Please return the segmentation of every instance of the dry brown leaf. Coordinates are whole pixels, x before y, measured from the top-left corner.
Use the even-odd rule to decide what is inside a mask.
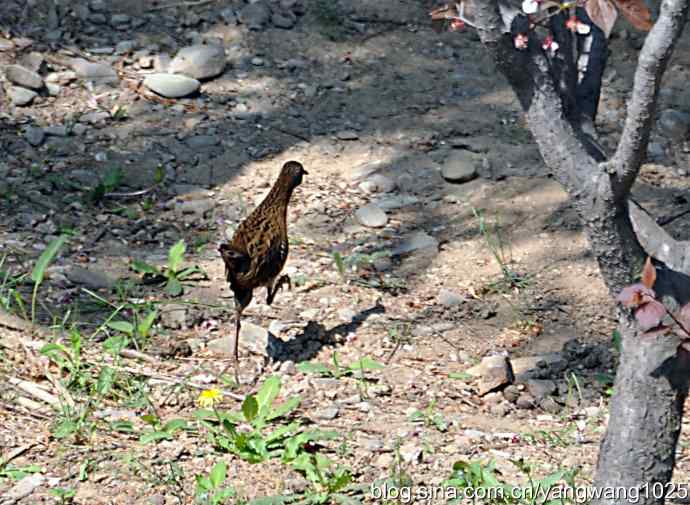
[[[609,38],[611,32],[617,18],[618,12],[614,4],[609,0],[588,0],[585,4],[585,9],[589,17],[595,25],[601,29],[605,33],[605,37]]]
[[[646,5],[644,0],[614,0],[614,2],[623,15],[636,29],[644,31],[649,31],[653,25],[650,12]]]
[[[656,281],[656,271],[654,267],[651,262],[651,257],[648,256],[643,269],[641,278],[641,282],[646,288],[651,289]]]

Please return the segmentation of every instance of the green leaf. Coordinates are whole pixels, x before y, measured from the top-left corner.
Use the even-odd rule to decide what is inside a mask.
[[[125,433],[134,433],[134,427],[132,421],[119,420],[111,423],[111,428],[115,431]]]
[[[298,364],[297,364],[296,368],[299,372],[304,373],[314,373],[329,376],[333,374],[332,369],[326,365],[322,363],[303,362]]]
[[[260,390],[256,395],[256,400],[258,403],[258,417],[266,417],[269,413],[272,404],[280,392],[281,384],[279,376],[274,375],[265,380]]]
[[[295,396],[283,403],[274,408],[266,418],[267,421],[270,421],[286,415],[298,407],[301,401],[301,397]]]
[[[131,322],[123,321],[111,321],[107,323],[107,327],[126,334],[131,337],[134,331],[134,327]]]
[[[137,329],[139,334],[143,337],[147,337],[152,326],[158,315],[158,312],[155,310],[151,310],[147,315],[139,324]]]
[[[364,357],[359,360],[349,365],[349,369],[354,371],[359,370],[377,370],[384,369],[386,366],[368,357]]]
[[[470,381],[474,379],[474,376],[466,372],[452,372],[447,375],[451,379],[456,379],[464,381]]]
[[[621,351],[621,334],[619,330],[615,329],[612,334],[612,344],[615,350],[620,353]]]
[[[170,296],[175,297],[180,296],[183,291],[182,285],[178,279],[174,277],[170,277],[166,285],[166,291]]]
[[[169,440],[173,438],[169,432],[165,431],[153,431],[144,434],[140,436],[139,441],[142,444],[147,444],[152,442],[156,442],[165,439]]]
[[[343,276],[345,275],[345,267],[342,255],[337,251],[333,251],[332,255],[337,269],[340,275]]]
[[[162,430],[172,434],[173,433],[181,429],[185,429],[187,426],[187,421],[184,419],[174,419],[169,421],[163,425]]]
[[[256,398],[252,395],[248,395],[243,402],[241,407],[245,420],[250,423],[255,419],[257,415],[259,410],[259,406]]]
[[[227,468],[225,462],[219,460],[213,467],[209,475],[209,477],[211,484],[214,489],[218,489],[222,485],[226,478],[227,474]]]
[[[183,257],[186,250],[184,239],[180,239],[179,241],[170,248],[168,256],[168,268],[171,272],[175,273],[179,270],[182,263]]]
[[[128,337],[124,335],[115,335],[110,337],[103,342],[103,349],[113,355],[119,355],[122,349],[126,347],[128,343]]]
[[[61,236],[53,240],[42,253],[38,259],[31,274],[31,280],[35,283],[39,284],[43,281],[46,269],[57,254],[60,248],[64,245],[67,240],[67,236],[61,234]]]
[[[140,273],[155,275],[161,274],[158,268],[143,261],[137,259],[133,259],[131,263],[132,269]]]
[[[53,432],[53,436],[57,439],[65,438],[78,431],[78,427],[76,423],[70,420],[65,420],[58,424]]]
[[[114,382],[115,374],[115,370],[107,366],[106,366],[100,371],[98,379],[96,385],[96,391],[99,395],[103,397],[107,395],[111,388]]]
[[[152,426],[156,426],[159,425],[160,421],[158,417],[154,415],[150,414],[145,414],[140,417],[141,420],[146,423]]]

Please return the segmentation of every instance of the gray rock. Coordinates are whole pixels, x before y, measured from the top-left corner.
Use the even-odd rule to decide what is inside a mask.
[[[200,82],[187,76],[176,74],[166,74],[158,73],[147,76],[144,81],[144,85],[159,95],[169,98],[179,98],[184,97],[196,92],[200,87]]]
[[[28,69],[33,72],[39,72],[44,61],[43,54],[33,51],[29,53],[22,56],[19,61],[19,64],[26,69]]]
[[[226,59],[224,47],[215,45],[196,45],[182,48],[170,63],[169,72],[176,74],[182,74],[195,79],[207,79],[215,77],[219,75],[224,71],[226,63]]]
[[[269,7],[264,2],[260,1],[259,2],[251,3],[242,8],[239,13],[239,20],[251,30],[262,30],[270,20],[271,13]]]
[[[396,209],[416,204],[419,202],[419,198],[413,195],[405,194],[399,194],[397,195],[393,195],[380,198],[375,201],[376,205],[385,210],[389,210]]]
[[[364,226],[371,227],[382,227],[386,225],[388,221],[388,218],[385,212],[377,206],[373,204],[369,204],[359,209],[355,212],[355,216],[358,222]]]
[[[349,170],[348,175],[349,179],[354,183],[356,183],[368,177],[375,172],[380,169],[384,164],[380,161],[373,161],[375,162],[370,162],[360,165],[354,167]]]
[[[95,111],[84,114],[79,118],[82,123],[91,124],[95,124],[100,122],[105,121],[110,118],[110,114],[105,111]]]
[[[519,389],[517,385],[510,385],[503,389],[502,393],[504,398],[511,403],[515,403],[521,394],[521,390]]]
[[[95,187],[99,182],[99,177],[92,171],[79,169],[69,172],[68,177],[88,187]]]
[[[359,135],[353,130],[343,130],[338,132],[337,132],[336,136],[339,140],[350,141],[357,140],[359,139]]]
[[[259,57],[253,57],[250,62],[251,62],[252,65],[257,66],[259,67],[264,65],[265,63],[263,59]]]
[[[0,37],[0,52],[13,50],[14,48],[14,43],[10,40],[8,40],[2,37]]]
[[[479,394],[482,396],[499,388],[512,384],[514,380],[514,376],[510,360],[505,356],[497,355],[483,358],[478,368],[480,378],[479,385]],[[467,371],[473,375],[477,372]]]
[[[316,419],[325,420],[332,420],[336,418],[339,414],[339,410],[337,406],[327,407],[322,409],[316,410],[313,415]]]
[[[135,40],[125,40],[117,43],[115,47],[115,53],[119,55],[129,52],[135,49],[137,44]]]
[[[45,133],[43,129],[39,127],[35,127],[29,126],[25,132],[25,137],[27,141],[33,146],[38,146],[42,144],[45,138]]]
[[[88,19],[91,23],[101,25],[106,24],[107,20],[106,16],[104,14],[100,13],[91,13],[88,18]]]
[[[438,240],[424,232],[420,231],[413,234],[402,241],[398,246],[394,248],[392,254],[395,255],[399,255],[423,249],[430,249],[437,250],[438,246]]]
[[[170,329],[182,329],[187,328],[189,306],[182,304],[168,304],[160,315],[160,320],[162,327]]]
[[[110,18],[111,25],[116,26],[128,24],[131,22],[131,18],[129,15],[125,14],[115,14]]]
[[[220,144],[220,137],[216,135],[197,135],[189,137],[185,140],[186,144],[192,149],[201,149],[210,147],[215,146]]]
[[[214,208],[214,201],[210,199],[195,199],[193,200],[187,200],[177,203],[175,207],[175,211],[182,214],[194,214],[200,216],[202,216],[209,211]]]
[[[8,90],[7,94],[12,103],[18,106],[22,106],[30,104],[33,100],[33,99],[39,95],[35,91],[21,87],[15,86],[11,86]]]
[[[376,174],[359,184],[359,188],[366,193],[373,193],[380,192],[387,193],[393,191],[397,185],[394,180],[381,174]]]
[[[37,73],[18,65],[8,65],[5,69],[5,76],[9,81],[22,87],[37,90],[43,89],[43,79]]]
[[[526,393],[521,393],[515,402],[517,407],[520,409],[531,409],[535,407],[535,400],[530,394]]]
[[[464,302],[464,297],[453,291],[443,288],[439,290],[438,301],[441,305],[450,306],[448,307],[460,305]]]
[[[45,79],[46,83],[51,83],[68,84],[76,79],[77,75],[75,71],[71,70],[66,71],[48,73]]]
[[[291,12],[287,11],[285,12],[275,12],[271,17],[271,22],[275,27],[285,29],[291,29],[296,23],[297,19],[296,15]]]
[[[418,446],[416,442],[411,441],[404,444],[399,448],[400,455],[403,461],[408,464],[413,463],[417,463],[421,462],[422,456],[422,448]]]
[[[459,183],[464,183],[474,179],[478,176],[477,167],[477,161],[473,153],[465,150],[452,150],[442,165],[442,176],[450,182]]]
[[[548,396],[539,400],[538,404],[540,408],[549,413],[556,414],[562,410],[562,406],[555,401],[553,397]]]
[[[75,284],[83,285],[93,289],[109,289],[115,286],[115,280],[102,272],[97,272],[76,266],[73,266],[65,271],[65,274],[68,280]]]
[[[37,489],[44,485],[46,477],[40,474],[31,474],[25,476],[2,494],[3,503],[13,504],[32,494]]]
[[[267,356],[271,358],[276,359],[286,354],[287,348],[286,343],[276,337],[265,329],[248,321],[243,321],[241,327],[240,336],[241,348],[247,349],[256,354]],[[234,332],[233,335],[214,340],[208,343],[208,347],[219,353],[230,355],[232,351],[231,345],[234,338]]]
[[[532,396],[538,400],[540,400],[551,395],[555,393],[557,389],[556,383],[552,380],[530,379],[527,382],[527,389]]]
[[[58,96],[61,90],[62,89],[60,85],[53,83],[46,82],[45,86],[47,91],[50,96]]]
[[[84,134],[87,130],[89,128],[85,125],[81,123],[76,123],[73,127],[72,129],[72,133],[76,136],[80,136]]]
[[[89,2],[89,7],[92,11],[97,12],[107,12],[108,9],[107,0],[91,0],[91,2]]]
[[[160,53],[154,57],[154,69],[159,72],[164,72],[162,73],[168,72],[169,67],[172,60],[168,53]]]
[[[103,63],[95,63],[79,58],[71,60],[71,66],[78,77],[100,83],[115,83],[120,82],[116,72],[110,65]]]
[[[69,132],[66,126],[62,125],[56,126],[48,126],[43,129],[46,135],[62,137],[68,137]]]
[[[678,142],[684,140],[688,131],[688,126],[690,123],[690,114],[681,112],[671,109],[667,109],[660,114],[659,121],[660,130],[673,142]]]
[[[237,17],[233,8],[227,7],[221,10],[219,14],[221,18],[226,24],[233,25],[237,24]]]

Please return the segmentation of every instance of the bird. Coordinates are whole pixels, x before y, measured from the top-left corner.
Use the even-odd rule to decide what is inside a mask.
[[[266,302],[270,307],[278,290],[286,284],[292,289],[291,279],[288,275],[279,276],[287,260],[289,249],[287,229],[287,208],[294,190],[302,183],[304,175],[309,175],[299,161],[287,161],[283,166],[277,179],[269,192],[258,206],[241,222],[229,242],[221,243],[218,250],[225,266],[225,276],[234,295],[235,311],[235,338],[233,346],[235,373],[235,382],[239,384],[238,359],[238,346],[242,313],[252,300],[254,289],[266,286],[267,291]],[[229,364],[220,375],[226,374]]]

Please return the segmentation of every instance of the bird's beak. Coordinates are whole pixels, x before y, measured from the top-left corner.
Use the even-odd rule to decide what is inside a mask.
[[[304,175],[309,175],[309,173],[304,169],[302,169],[303,176]]]

